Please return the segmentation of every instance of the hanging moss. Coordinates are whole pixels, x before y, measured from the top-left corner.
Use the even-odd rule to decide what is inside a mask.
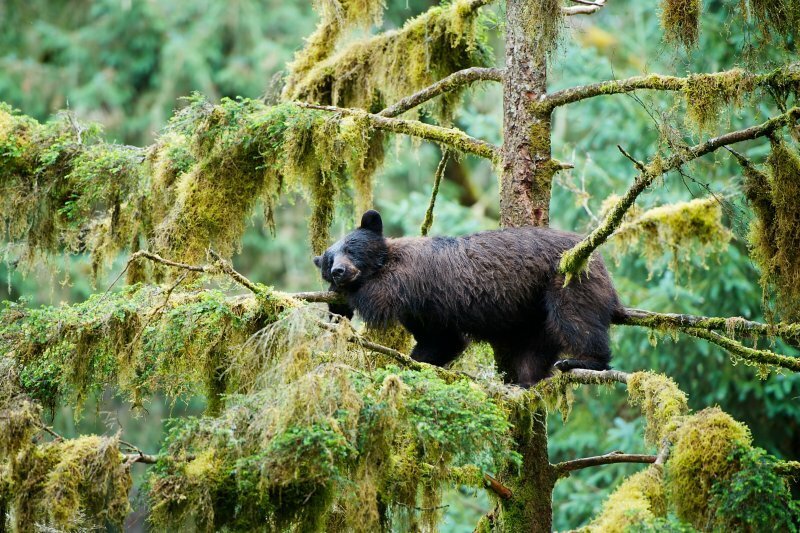
[[[562,1],[556,0],[532,0],[524,3],[522,10],[523,26],[528,38],[534,43],[535,54],[543,56],[553,54],[557,49],[560,36],[565,24]]]
[[[767,41],[771,41],[775,34],[785,37],[797,37],[800,24],[800,3],[796,0],[748,0],[748,5],[751,13],[757,22],[759,26],[765,28],[762,34]]]
[[[751,254],[761,271],[761,283],[764,293],[765,309],[770,317],[769,306],[770,295],[774,293],[778,310],[784,320],[795,321],[800,318],[800,288],[796,282],[800,273],[800,256],[797,252],[800,246],[800,237],[796,229],[800,223],[800,156],[794,147],[777,136],[771,139],[772,150],[767,160],[769,176],[750,165],[745,166],[745,194],[756,215],[750,229]]]
[[[727,460],[736,446],[750,447],[751,438],[746,427],[717,408],[708,408],[676,424],[677,428],[672,435],[672,447],[666,471],[667,497],[680,519],[688,522],[698,528],[704,529],[713,520],[714,508],[708,504],[712,497],[712,488],[715,483],[727,483],[737,468],[736,463]]]
[[[483,482],[475,473],[517,459],[507,451],[510,427],[501,409],[466,379],[448,385],[431,372],[416,372],[390,367],[363,373],[340,363],[323,363],[310,372],[284,381],[284,387],[268,389],[250,395],[234,397],[220,417],[188,421],[172,433],[163,461],[149,480],[154,527],[167,530],[183,523],[208,524],[208,528],[246,530],[265,522],[279,529],[295,527],[304,530],[376,530],[388,516],[398,521],[419,506],[430,510],[422,512],[421,520],[430,526],[436,522],[442,484],[451,480]],[[310,357],[318,360],[327,356],[312,350]],[[203,468],[190,468],[202,456]],[[289,367],[272,364],[272,373]],[[195,457],[187,463],[170,458]],[[227,473],[224,483],[216,483],[222,472]],[[203,483],[201,476],[212,476]],[[209,467],[208,456],[215,458]]]
[[[79,408],[87,396],[112,385],[136,406],[157,389],[173,397],[205,393],[212,405],[225,389],[224,377],[215,370],[225,367],[231,348],[241,345],[260,327],[267,312],[252,300],[229,299],[220,291],[173,292],[167,302],[165,288],[147,286],[136,286],[108,295],[97,295],[78,305],[30,309],[9,302],[1,313],[0,350],[19,365],[19,381],[23,389],[35,399],[52,409],[60,400]]]
[[[661,5],[661,23],[665,31],[665,40],[681,45],[688,49],[695,46],[699,36],[700,16],[702,9],[702,0],[662,0]]]
[[[670,269],[679,276],[694,262],[699,260],[703,266],[705,258],[709,255],[722,253],[726,250],[732,235],[729,229],[722,222],[723,214],[721,201],[716,198],[711,197],[654,208],[645,212],[637,211],[629,215],[626,220],[614,233],[609,243],[615,256],[620,257],[635,250],[644,258],[651,277],[666,260]],[[616,202],[614,198],[608,198],[613,206]]]
[[[38,523],[64,530],[79,530],[91,527],[104,527],[109,524],[120,528],[130,510],[128,494],[132,484],[128,466],[122,462],[117,440],[113,438],[91,436],[31,446],[23,450],[12,464],[12,478],[14,498],[12,502],[16,531],[36,531],[34,525]]]
[[[653,445],[661,445],[661,441],[668,434],[670,422],[676,417],[686,414],[688,410],[686,395],[678,388],[676,383],[669,377],[649,372],[638,372],[630,375],[628,382],[629,401],[633,404],[641,407],[646,420],[645,441]]]
[[[473,66],[488,66],[490,59],[487,46],[485,21],[472,0],[457,0],[450,4],[432,8],[408,22],[400,29],[385,32],[364,40],[355,41],[324,60],[319,56],[307,70],[294,65],[282,93],[285,100],[297,100],[374,111],[426,87],[456,71]],[[460,97],[458,92],[452,92],[437,98],[432,104],[440,117],[448,119]]]
[[[371,206],[372,177],[383,158],[383,135],[373,131],[366,117],[358,115],[344,117],[288,105],[271,107],[257,101],[224,99],[217,107],[195,94],[188,106],[175,115],[159,140],[149,148],[141,149],[100,142],[97,128],[81,125],[68,115],[61,115],[42,125],[3,106],[0,115],[0,202],[5,218],[2,237],[9,243],[4,252],[7,260],[29,265],[41,254],[90,252],[95,273],[123,250],[152,249],[171,259],[187,262],[204,262],[209,246],[226,257],[235,251],[257,200],[264,202],[268,223],[275,228],[271,214],[281,194],[303,194],[312,206],[311,243],[318,254],[328,242],[328,228],[336,205],[352,206],[353,189],[359,209]],[[134,268],[129,277],[132,282],[164,275],[159,268]]]
[[[737,106],[741,105],[744,95],[753,91],[756,86],[756,77],[740,68],[712,74],[694,74],[689,76],[683,90],[687,106],[687,119],[702,131],[711,131],[716,124],[722,107],[732,105]]]
[[[666,515],[666,498],[664,492],[662,466],[654,465],[629,477],[606,499],[601,512],[585,529],[586,531],[607,533],[621,533],[629,531],[635,526],[653,521],[656,517],[662,517]]]

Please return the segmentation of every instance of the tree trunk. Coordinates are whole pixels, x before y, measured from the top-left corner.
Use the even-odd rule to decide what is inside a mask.
[[[552,179],[554,172],[550,154],[550,112],[536,113],[530,104],[546,93],[546,52],[534,43],[523,27],[525,21],[524,4],[533,0],[506,0],[506,69],[504,83],[504,122],[503,173],[501,181],[501,224],[505,227],[528,225],[546,226],[549,222],[549,207]]]
[[[550,114],[537,114],[530,104],[546,92],[546,51],[534,43],[523,27],[525,22],[524,3],[537,0],[506,0],[506,68],[504,84],[504,122],[503,173],[501,181],[500,213],[501,225],[507,227],[528,225],[545,226],[549,224],[549,208],[553,170],[550,154]],[[509,469],[501,478],[513,492],[513,498],[501,502],[499,515],[495,521],[500,530],[507,532],[549,532],[552,528],[552,491],[557,477],[548,459],[546,410],[542,409],[527,413],[522,406],[515,417],[514,435],[517,449],[523,459],[521,470]]]

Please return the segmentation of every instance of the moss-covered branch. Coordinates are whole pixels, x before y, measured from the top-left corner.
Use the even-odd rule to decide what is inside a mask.
[[[681,328],[681,331],[689,335],[709,341],[723,348],[733,356],[735,361],[740,359],[752,364],[767,365],[788,369],[796,372],[800,372],[800,357],[794,357],[777,354],[768,350],[759,349],[747,347],[735,340],[715,332],[704,329],[696,328]]]
[[[800,64],[794,63],[763,74],[754,74],[738,69],[708,74],[696,74],[685,77],[679,77],[654,74],[633,77],[620,80],[612,80],[581,86],[568,88],[548,94],[534,104],[543,111],[551,111],[555,108],[598,96],[624,93],[641,90],[684,92],[688,105],[695,118],[701,119],[712,115],[718,103],[730,102],[742,97],[744,93],[752,92],[758,89],[773,90],[777,89],[782,93],[800,88]]]
[[[658,313],[650,311],[632,308],[626,308],[623,316],[616,320],[615,323],[653,328],[654,329],[680,329],[684,328],[703,329],[711,331],[722,331],[729,335],[744,337],[755,337],[760,336],[768,338],[780,337],[791,343],[800,343],[800,324],[794,323],[784,323],[766,324],[748,320],[739,317],[723,318],[671,313]]]
[[[795,107],[782,114],[759,125],[729,133],[710,139],[703,143],[680,150],[665,160],[658,157],[647,165],[645,171],[637,176],[633,184],[593,231],[572,248],[564,253],[559,264],[559,271],[567,276],[567,280],[585,269],[592,252],[607,240],[610,235],[619,227],[628,211],[633,205],[638,196],[659,177],[695,159],[712,152],[724,146],[769,135],[778,129],[790,124],[800,116],[800,108]]]
[[[493,0],[458,0],[451,3],[432,7],[420,15],[406,22],[402,28],[384,32],[369,38],[354,41],[333,54],[317,58],[309,68],[292,68],[283,92],[283,98],[288,101],[296,100],[321,104],[375,111],[433,84],[455,72],[472,67],[488,67],[493,63],[487,42],[487,21],[480,13],[480,8]],[[460,96],[458,88],[454,87],[436,99],[433,109],[439,117],[446,119],[451,116]],[[325,35],[331,41],[337,39],[339,35]],[[328,50],[334,47],[331,42]]]
[[[427,124],[419,121],[385,117],[380,115],[368,113],[357,109],[328,106],[296,102],[299,107],[330,112],[345,116],[362,117],[368,121],[372,128],[406,135],[439,143],[458,151],[475,155],[494,161],[498,161],[499,151],[497,147],[485,141],[476,139],[457,129]]]
[[[412,95],[406,97],[378,113],[378,115],[388,117],[396,117],[442,94],[456,90],[466,85],[479,81],[490,81],[503,82],[503,69],[495,68],[472,67],[454,73]]]

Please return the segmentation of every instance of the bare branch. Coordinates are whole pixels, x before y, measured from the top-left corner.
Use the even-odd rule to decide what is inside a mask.
[[[646,168],[644,164],[631,156],[621,145],[617,145],[618,150],[635,165],[637,169],[641,172],[646,172]]]
[[[132,453],[128,454],[124,454],[125,461],[130,464],[137,463],[147,464],[149,465],[156,464],[158,460],[158,456],[148,454],[140,453]]]
[[[638,175],[631,187],[612,209],[601,223],[589,235],[563,254],[559,266],[559,271],[567,276],[567,283],[573,275],[585,269],[591,253],[606,240],[621,223],[625,214],[642,192],[653,183],[656,178],[680,167],[684,164],[714,151],[723,146],[768,135],[800,117],[800,108],[796,107],[759,125],[725,134],[697,145],[680,150],[666,160],[657,159],[645,167],[646,171]]]
[[[600,456],[590,457],[563,462],[553,465],[555,470],[559,477],[567,476],[570,472],[581,469],[596,466],[620,463],[655,463],[657,459],[657,455],[627,454],[617,451]]]
[[[345,115],[354,115],[366,117],[373,128],[385,131],[402,134],[427,140],[448,146],[458,151],[468,153],[494,161],[499,159],[499,149],[490,143],[474,138],[455,128],[447,128],[423,123],[419,121],[393,118],[367,113],[362,110],[312,104],[301,102],[294,102],[300,107],[325,111]]]
[[[456,90],[465,85],[478,81],[492,81],[503,82],[503,70],[498,68],[471,67],[451,74],[430,86],[397,102],[378,113],[379,116],[392,118],[400,115],[444,93]]]
[[[512,498],[513,496],[512,490],[505,486],[496,479],[488,474],[484,474],[484,478],[487,488],[489,489],[502,499],[507,500]]]
[[[601,3],[592,3],[586,2],[585,5],[574,6],[566,7],[561,7],[561,11],[565,16],[584,15],[588,15],[593,14],[601,9],[605,5]]]

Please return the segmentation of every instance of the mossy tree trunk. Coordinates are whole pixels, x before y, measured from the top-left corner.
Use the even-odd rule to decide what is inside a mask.
[[[546,226],[549,222],[549,208],[553,170],[550,153],[550,111],[538,111],[533,104],[546,92],[546,51],[526,34],[524,5],[527,0],[506,0],[506,69],[504,83],[504,123],[503,168],[500,198],[500,217],[502,226],[509,227],[529,225]],[[511,469],[501,477],[513,492],[513,497],[501,503],[499,516],[495,522],[503,532],[549,532],[552,528],[552,491],[557,477],[548,459],[546,413],[543,408],[531,411],[521,407],[515,417],[515,437],[517,448],[523,459],[521,470]]]

